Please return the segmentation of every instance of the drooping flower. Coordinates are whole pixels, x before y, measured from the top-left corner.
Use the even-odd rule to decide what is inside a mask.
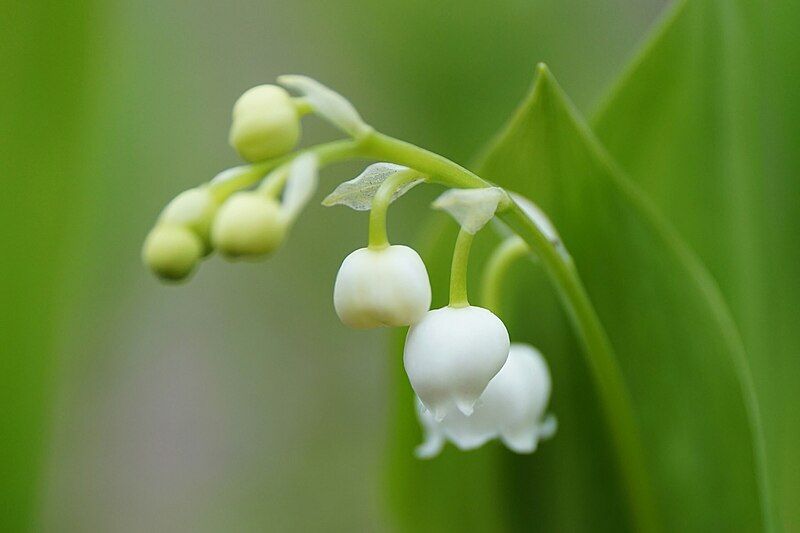
[[[259,161],[285,154],[295,147],[300,137],[300,114],[287,90],[275,85],[260,85],[247,90],[235,103],[232,114],[232,123],[229,135],[229,142],[246,161]]]
[[[334,289],[334,305],[339,318],[345,325],[355,328],[374,328],[384,326],[396,327],[414,324],[421,319],[430,308],[431,298],[431,288],[426,268],[418,253],[409,247],[401,245],[393,245],[380,249],[361,248],[348,255],[343,262],[337,274]]]
[[[425,440],[416,450],[417,457],[428,458],[438,455],[447,439],[462,450],[470,450],[481,446],[490,440],[498,438],[510,449],[517,453],[532,453],[536,449],[539,440],[551,437],[556,429],[555,416],[545,414],[551,390],[551,378],[545,361],[541,354],[530,345],[516,343],[511,345],[508,358],[504,366],[491,381],[479,399],[471,416],[466,416],[458,411],[450,411],[443,420],[439,421],[418,401],[417,413],[424,432]]]
[[[455,307],[448,306],[428,312],[422,320],[410,328],[406,340],[404,352],[404,365],[413,389],[428,409],[440,420],[454,407],[466,415],[471,414],[475,403],[491,380],[503,366],[508,356],[510,343],[508,333],[502,321],[489,310],[477,306]]]

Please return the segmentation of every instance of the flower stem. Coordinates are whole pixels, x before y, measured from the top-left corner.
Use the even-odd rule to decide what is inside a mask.
[[[375,250],[379,250],[389,246],[389,242],[387,232],[387,218],[388,208],[392,201],[394,194],[399,188],[418,177],[419,173],[410,169],[395,173],[386,179],[381,185],[372,200],[371,205],[369,223],[369,233],[368,248]]]
[[[463,229],[460,229],[455,246],[451,266],[449,306],[456,308],[466,307],[469,306],[467,290],[467,275],[469,254],[474,235]]]
[[[499,316],[503,280],[510,267],[516,260],[525,256],[532,251],[524,240],[516,234],[507,238],[496,247],[484,268],[482,280],[482,302],[485,307]]]

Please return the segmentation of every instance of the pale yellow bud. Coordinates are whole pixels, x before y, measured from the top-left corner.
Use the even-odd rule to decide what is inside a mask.
[[[286,233],[287,222],[280,205],[276,200],[252,191],[235,193],[220,208],[212,226],[211,237],[214,247],[221,253],[230,257],[254,257],[269,254],[279,247]]]
[[[232,116],[233,120],[229,136],[229,142],[246,161],[259,161],[285,154],[295,147],[300,137],[300,116],[288,92],[282,88],[274,85],[260,85],[247,90],[235,103]]]
[[[208,249],[210,234],[210,228],[219,205],[208,188],[194,188],[181,193],[172,200],[164,209],[159,218],[159,223],[177,226],[183,226],[194,232],[204,243]]]
[[[142,254],[143,261],[154,273],[162,279],[176,281],[186,278],[192,271],[200,259],[203,253],[203,244],[200,238],[192,231],[184,226],[165,224],[158,224],[148,235],[144,243]]]

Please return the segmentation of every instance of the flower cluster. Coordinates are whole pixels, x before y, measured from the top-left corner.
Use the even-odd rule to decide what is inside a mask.
[[[342,323],[353,328],[409,327],[402,361],[417,399],[419,416],[427,439],[417,452],[421,458],[438,454],[447,439],[462,449],[472,449],[496,437],[517,453],[531,453],[539,440],[555,432],[554,418],[544,417],[551,386],[547,365],[539,352],[527,345],[511,344],[506,325],[492,310],[470,304],[467,298],[466,273],[472,237],[499,211],[515,203],[509,194],[456,167],[464,176],[461,182],[440,174],[441,161],[423,150],[376,133],[345,98],[311,79],[300,76],[279,77],[280,85],[262,85],[246,91],[234,105],[229,139],[232,146],[250,164],[225,171],[205,185],[180,193],[162,212],[144,243],[143,260],[157,275],[166,280],[182,280],[191,274],[200,260],[215,251],[229,258],[256,258],[270,255],[285,241],[288,230],[317,188],[319,166],[351,157],[384,158],[392,162],[372,164],[357,178],[341,184],[322,202],[327,206],[339,204],[369,212],[369,244],[347,255],[337,273],[333,291],[334,308]],[[390,244],[385,227],[390,204],[415,185],[432,181],[450,187],[432,206],[452,214],[461,227],[453,258],[449,305],[431,311],[431,285],[422,257],[409,246]],[[309,111],[323,117],[347,134],[349,139],[294,152],[301,135],[300,118]],[[286,88],[301,94],[292,97]]]

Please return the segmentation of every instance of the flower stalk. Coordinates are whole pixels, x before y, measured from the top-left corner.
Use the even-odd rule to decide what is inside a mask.
[[[460,229],[455,246],[451,267],[449,306],[456,308],[465,307],[469,306],[467,287],[467,275],[469,255],[474,235],[466,230]]]
[[[394,193],[404,185],[418,178],[418,172],[411,170],[406,170],[392,175],[383,182],[372,200],[369,222],[369,236],[368,245],[370,249],[377,250],[385,248],[389,246],[389,241],[387,231],[387,220],[388,208],[392,201]]]

